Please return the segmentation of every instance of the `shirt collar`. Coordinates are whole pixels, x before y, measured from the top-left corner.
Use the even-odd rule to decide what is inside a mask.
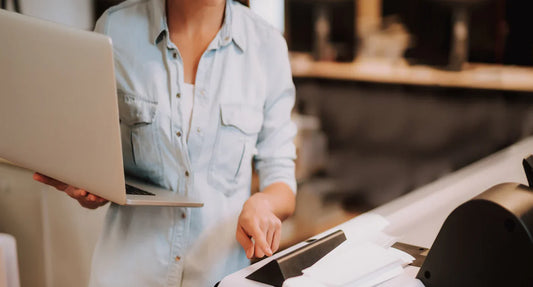
[[[233,6],[242,4],[236,3],[232,3],[232,0],[227,0],[226,3],[224,21],[220,30],[216,37],[217,40],[212,42],[216,46],[211,46],[207,49],[217,49],[228,45],[229,43],[234,42],[242,51],[246,51],[246,43],[244,35],[244,26],[240,15],[235,15],[242,12],[238,10],[240,9]],[[151,43],[157,45],[162,40],[164,36],[168,36],[168,25],[167,27],[165,0],[151,0],[150,25],[150,37]]]
[[[165,0],[151,0],[150,7],[150,14],[149,12],[150,17],[149,22],[150,20],[150,39],[151,43],[157,45],[162,39],[164,33],[168,33],[168,29],[166,20],[165,5]]]
[[[246,43],[243,30],[244,26],[242,22],[242,15],[238,14],[241,12],[237,6],[242,4],[231,0],[227,0],[226,4],[224,22],[221,29],[219,34],[219,38],[220,46],[227,46],[230,42],[234,42],[242,51],[246,51]]]

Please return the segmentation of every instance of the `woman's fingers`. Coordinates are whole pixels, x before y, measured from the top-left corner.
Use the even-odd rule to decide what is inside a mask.
[[[255,256],[259,258],[261,258],[265,256],[265,255],[270,256],[272,255],[272,251],[269,244],[267,242],[266,236],[266,232],[268,232],[268,229],[264,231],[260,228],[258,224],[252,226],[250,234],[254,240],[255,242]]]
[[[78,201],[81,206],[87,208],[91,209],[95,209],[105,204],[106,202],[93,201],[89,201],[85,199],[79,199]]]
[[[237,240],[241,245],[245,251],[248,258],[256,257],[259,258],[266,256],[271,256],[273,252],[272,252],[269,241],[267,243],[267,234],[270,226],[265,226],[265,230],[263,231],[255,220],[242,220],[238,225],[236,236]]]
[[[34,173],[33,178],[35,180],[48,185],[52,186],[61,191],[64,191],[68,186],[68,185],[62,182],[47,176],[43,175],[39,173]]]
[[[255,257],[260,258],[265,256],[272,256],[273,252],[279,248],[279,244],[281,229],[281,220],[274,214],[270,205],[264,198],[256,194],[248,199],[245,203],[238,219],[237,239],[244,249],[248,258]],[[252,251],[249,250],[250,246]]]
[[[34,173],[33,177],[35,180],[54,187],[59,190],[64,192],[71,197],[77,200],[81,206],[87,208],[94,209],[107,203],[108,201],[105,199],[90,193],[85,190],[74,187],[52,178],[38,173]]]
[[[236,238],[239,243],[243,248],[245,251],[247,258],[251,259],[254,255],[254,244],[251,239],[244,231],[240,224],[239,226],[238,224],[236,234]]]
[[[80,204],[82,206],[86,208],[93,209],[94,209],[103,205],[107,203],[108,202],[107,200],[90,193],[86,192],[88,196],[79,196],[76,198]]]
[[[272,252],[273,251],[274,251],[273,245],[273,241],[275,230],[274,228],[269,228],[267,232],[266,233],[266,241]]]
[[[281,236],[281,227],[274,232],[274,234],[271,246],[272,251],[275,252],[279,249],[280,242]]]
[[[69,186],[63,191],[73,198],[79,200],[86,197],[88,194],[88,192],[84,190],[80,189],[77,188],[72,186]]]

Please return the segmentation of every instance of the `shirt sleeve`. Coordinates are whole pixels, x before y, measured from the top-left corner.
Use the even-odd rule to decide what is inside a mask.
[[[295,194],[296,192],[295,167],[296,150],[295,149],[294,140],[297,130],[296,126],[291,119],[291,111],[294,105],[295,99],[295,88],[293,83],[288,54],[287,44],[282,36],[278,35],[274,40],[274,49],[268,54],[273,54],[269,59],[269,79],[267,84],[270,88],[263,109],[264,118],[263,125],[258,137],[257,146],[257,153],[255,157],[255,167],[259,176],[260,186],[260,190],[276,182],[282,182],[287,184]]]

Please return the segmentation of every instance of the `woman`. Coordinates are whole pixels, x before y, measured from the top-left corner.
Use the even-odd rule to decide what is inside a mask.
[[[195,209],[170,207],[129,207],[112,204],[106,217],[105,227],[93,257],[90,286],[212,286],[226,275],[247,265],[247,258],[269,256],[279,248],[281,221],[293,213],[296,187],[294,176],[295,149],[292,141],[297,130],[289,118],[294,101],[294,93],[285,41],[280,34],[241,4],[228,0],[131,0],[111,8],[97,21],[96,30],[111,37],[113,41],[125,169],[127,173],[142,177],[182,194],[193,194],[205,203],[204,207]],[[86,208],[95,208],[106,203],[104,199],[36,173],[35,179],[64,191]],[[258,173],[261,192],[249,196],[253,162]]]

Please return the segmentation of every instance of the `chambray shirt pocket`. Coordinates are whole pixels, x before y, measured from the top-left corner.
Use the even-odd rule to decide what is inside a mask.
[[[240,190],[248,184],[251,174],[252,159],[255,153],[257,137],[262,127],[263,116],[261,108],[243,104],[220,104],[220,120],[217,132],[213,154],[211,158],[208,175],[208,182],[216,189],[221,191],[227,196],[233,195],[236,191]]]
[[[157,136],[157,130],[156,123],[158,103],[135,94],[118,90],[118,95],[119,113],[124,160],[126,172],[157,182],[162,178],[163,173],[159,142]]]

